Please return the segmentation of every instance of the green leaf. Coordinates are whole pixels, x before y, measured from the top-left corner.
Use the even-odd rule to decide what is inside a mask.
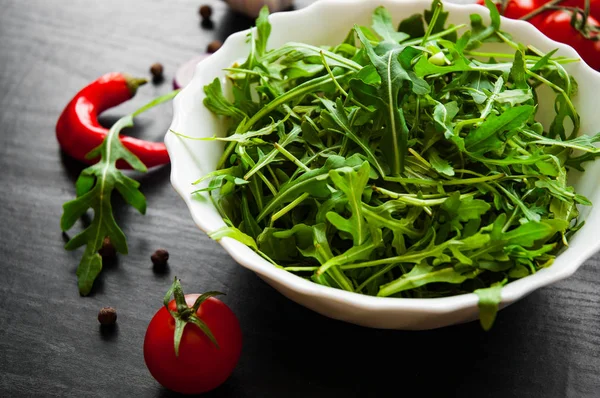
[[[358,168],[362,162],[359,157],[354,156],[347,159],[339,156],[330,156],[326,161],[323,167],[306,172],[299,177],[289,181],[282,185],[277,195],[265,206],[257,217],[257,222],[259,222],[278,207],[295,199],[303,193],[308,192],[311,196],[319,198],[326,198],[332,193],[327,186],[327,179],[331,170],[347,167]]]
[[[408,73],[403,69],[398,60],[398,53],[395,51],[390,51],[382,56],[378,56],[369,42],[360,29],[355,29],[359,38],[366,50],[371,62],[376,69],[381,79],[381,83],[379,89],[379,96],[386,109],[385,113],[387,120],[385,133],[382,139],[382,150],[387,161],[390,166],[392,175],[398,175],[403,172],[408,140],[408,129],[403,115],[403,111],[399,108],[398,101],[399,90],[404,82],[410,80]]]
[[[454,169],[447,160],[441,158],[438,151],[432,148],[428,152],[428,160],[433,168],[439,173],[450,177],[455,175]]]
[[[447,19],[449,15],[449,12],[440,11],[437,19],[436,20],[434,25],[431,30],[431,33],[436,33],[440,32],[444,30]],[[423,15],[426,22],[430,24],[435,11],[438,6],[443,10],[443,4],[441,0],[433,0],[430,10],[425,10]],[[451,40],[456,40],[456,35],[448,37]]]
[[[473,88],[473,90],[469,90],[469,93],[473,99],[477,104],[481,104],[485,102],[488,98],[485,91],[493,91],[493,86],[490,82],[485,73],[478,71],[474,71],[469,73],[469,75],[475,77],[470,80],[469,87]]]
[[[267,155],[263,157],[253,166],[248,170],[244,176],[244,179],[247,180],[253,175],[258,172],[263,168],[269,165],[280,153],[277,149],[272,149]],[[294,126],[287,135],[284,136],[278,143],[279,147],[286,148],[290,144],[297,140],[302,130],[299,126],[295,125]]]
[[[550,62],[552,57],[558,50],[558,48],[556,48],[546,54],[535,63],[530,69],[530,70],[534,72],[544,67]]]
[[[502,104],[508,104],[512,106],[530,101],[533,97],[533,92],[529,89],[516,89],[512,90],[506,90],[501,92],[493,98],[495,101]]]
[[[178,90],[157,98],[131,114],[122,117],[112,126],[102,144],[87,154],[91,158],[101,157],[97,163],[83,170],[76,184],[77,197],[63,205],[63,213],[61,219],[61,230],[68,231],[74,224],[89,209],[93,209],[94,217],[91,223],[81,232],[68,241],[65,245],[65,250],[73,250],[86,245],[82,258],[77,269],[79,291],[81,295],[89,294],[95,280],[102,268],[102,260],[98,252],[102,247],[104,239],[108,237],[118,253],[124,254],[128,252],[126,237],[114,218],[111,202],[112,192],[116,189],[126,202],[144,214],[146,209],[146,199],[139,190],[139,183],[131,178],[124,175],[116,166],[117,161],[122,160],[130,164],[133,169],[140,172],[146,172],[146,167],[133,153],[129,152],[119,139],[119,134],[124,128],[133,126],[133,117],[153,107],[174,97]]]
[[[78,287],[80,294],[84,295],[84,296],[89,294],[93,286],[94,281],[102,270],[102,257],[94,249],[94,245],[87,246],[77,269],[76,273],[78,280]]]
[[[516,88],[519,89],[529,90],[530,86],[527,84],[526,67],[525,56],[524,51],[520,49],[516,51],[515,56],[512,67],[510,71],[510,76],[512,79]]]
[[[438,130],[444,132],[444,136],[448,139],[454,136],[452,121],[459,111],[459,109],[456,102],[453,101],[448,103],[444,104],[438,102],[435,106],[433,114],[433,120]]]
[[[373,22],[372,27],[375,32],[385,40],[393,41],[397,43],[405,40],[410,37],[408,34],[401,32],[397,32],[392,23],[391,16],[386,8],[382,6],[378,6],[373,13]]]
[[[529,247],[533,246],[535,242],[549,237],[556,232],[555,228],[550,224],[543,222],[528,222],[508,232],[504,233],[503,239],[507,241],[507,245],[516,244],[525,247]]]
[[[460,204],[456,212],[459,220],[464,222],[470,220],[474,219],[478,219],[485,213],[490,210],[491,206],[488,202],[480,199],[475,199],[469,196],[461,199]]]
[[[361,197],[369,178],[370,167],[368,162],[364,162],[357,171],[351,168],[342,168],[330,171],[329,176],[337,188],[343,192],[346,196],[348,205],[352,214],[348,220],[335,212],[328,212],[326,217],[337,229],[352,234],[354,246],[360,246],[366,241],[368,233],[367,224],[362,214],[362,204]]]
[[[379,228],[387,228],[393,232],[393,239],[391,244],[395,249],[397,254],[402,254],[407,251],[404,238],[405,235],[412,239],[417,239],[423,237],[423,231],[421,231],[414,226],[415,221],[421,213],[421,208],[416,207],[410,210],[406,216],[399,218],[395,218],[394,214],[405,209],[408,206],[403,202],[391,200],[377,207],[373,207],[363,203],[362,208],[362,213],[367,220],[369,225]]]
[[[205,86],[204,89],[206,96],[203,101],[204,105],[212,112],[216,114],[231,117],[233,120],[238,122],[247,117],[241,110],[237,108],[223,96],[220,80],[216,77],[211,84]]]
[[[266,5],[261,8],[258,18],[256,20],[256,28],[258,34],[256,40],[256,50],[260,58],[262,56],[266,53],[267,44],[271,31],[271,25],[268,20],[269,10]]]
[[[337,266],[348,264],[361,260],[368,259],[376,248],[378,248],[383,243],[382,238],[382,233],[380,229],[373,229],[371,234],[368,237],[363,244],[357,246],[355,245],[342,254],[327,260],[317,271],[317,275],[323,274],[331,268]]]
[[[407,34],[412,38],[422,38],[425,34],[425,30],[423,16],[422,14],[415,14],[403,20],[399,25],[398,31],[403,32]]]
[[[586,152],[595,153],[600,153],[600,148],[592,144],[600,142],[600,132],[592,136],[588,135],[584,135],[577,137],[573,139],[563,141],[545,137],[534,135],[529,136],[540,138],[530,142],[533,144],[536,144],[550,146],[557,146],[566,148],[570,148]]]
[[[383,297],[389,296],[406,290],[420,287],[430,283],[438,283],[442,282],[454,284],[459,284],[474,276],[470,274],[462,274],[456,271],[451,267],[447,267],[439,268],[431,266],[424,262],[414,266],[412,270],[408,273],[390,283],[381,286],[379,291],[378,296]]]
[[[370,148],[367,143],[358,136],[356,134],[348,119],[345,109],[339,97],[335,105],[331,100],[321,99],[321,101],[327,110],[327,112],[323,112],[322,115],[328,115],[333,121],[342,131],[343,133],[360,147],[369,160],[373,167],[377,169],[381,176],[385,175],[382,167]]]
[[[234,227],[229,227],[225,226],[218,229],[207,234],[212,239],[218,241],[225,237],[231,238],[236,240],[253,249],[258,250],[256,242],[253,238],[245,234],[238,229]]]
[[[279,229],[267,227],[260,232],[256,241],[259,249],[262,252],[272,259],[279,262],[287,262],[292,261],[298,256],[299,252],[296,243],[295,238],[293,234],[289,234],[284,237],[276,234],[283,232]],[[311,235],[312,237],[312,231],[309,227]]]
[[[243,185],[249,184],[249,181],[243,179],[232,175],[218,175],[211,179],[209,183],[206,187],[195,190],[191,193],[209,192],[215,190],[221,189],[224,183],[229,182],[238,186]]]
[[[521,127],[532,115],[535,109],[533,106],[525,105],[508,109],[498,116],[492,114],[476,129],[468,134],[465,138],[465,145],[467,150],[472,151],[476,151],[483,148],[483,144],[487,139],[505,131],[510,131]]]
[[[479,308],[479,317],[482,328],[486,331],[490,330],[494,323],[500,302],[501,302],[502,284],[496,284],[486,288],[478,289],[473,292],[478,296],[479,300],[478,304]]]

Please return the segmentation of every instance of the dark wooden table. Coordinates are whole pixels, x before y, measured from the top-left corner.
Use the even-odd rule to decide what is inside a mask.
[[[230,12],[220,0],[211,2],[215,10],[213,31],[200,27],[196,8],[206,1],[176,0],[0,0],[0,397],[166,397],[175,396],[156,383],[145,368],[142,351],[144,333],[174,275],[181,277],[189,292],[217,289],[228,293],[224,300],[240,318],[245,343],[239,365],[226,383],[206,396],[217,397],[353,397],[422,396],[497,397],[600,397],[600,256],[588,261],[572,278],[537,292],[517,304],[502,311],[493,329],[485,334],[476,323],[425,332],[382,331],[358,327],[322,317],[282,297],[252,273],[237,265],[224,251],[196,228],[184,204],[170,186],[168,166],[139,177],[149,204],[145,217],[124,206],[116,205],[117,218],[129,239],[130,254],[106,266],[90,297],[78,296],[75,271],[82,251],[66,252],[59,225],[62,203],[74,197],[74,181],[82,166],[60,154],[53,128],[61,109],[82,86],[108,71],[122,71],[146,77],[153,61],[165,64],[166,83],[143,87],[133,101],[108,112],[101,120],[107,125],[159,94],[170,91],[170,80],[177,66],[205,49],[210,41],[247,27],[253,22]],[[171,118],[171,105],[165,105],[139,118],[131,134],[161,141]],[[96,315],[102,305],[118,308],[118,328],[112,333],[101,333]],[[152,272],[149,255],[160,246],[171,252],[169,273],[161,275]],[[414,387],[423,393],[408,394]],[[300,7],[312,1],[297,2]]]

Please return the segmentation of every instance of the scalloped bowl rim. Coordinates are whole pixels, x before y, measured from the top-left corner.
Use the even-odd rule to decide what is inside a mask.
[[[218,241],[236,262],[261,276],[274,280],[303,295],[317,296],[321,299],[338,301],[358,309],[369,310],[400,310],[422,311],[434,314],[445,313],[477,306],[478,298],[476,294],[471,293],[441,298],[412,299],[402,298],[377,297],[360,294],[323,286],[299,277],[287,271],[278,268],[258,256],[248,247],[233,239],[226,237]],[[502,291],[502,307],[516,301],[539,288],[552,284],[570,276],[589,258],[600,248],[600,240],[595,245],[591,245],[575,253],[570,253],[569,262],[556,267],[554,265],[531,275],[507,284]],[[201,230],[208,233],[217,229],[198,214],[193,211],[193,199],[190,194],[189,185],[182,181],[177,154],[173,146],[174,135],[167,132],[165,142],[171,157],[171,183],[188,207],[194,221]],[[233,34],[227,38],[220,50],[198,63],[193,80],[175,97],[173,105],[173,121],[171,126],[175,125],[182,111],[182,103],[193,85],[198,83],[199,77],[205,70],[211,70],[211,66],[219,57],[224,56],[225,50],[234,42],[245,41],[250,28]],[[332,6],[343,8],[363,3],[363,0],[320,0],[308,6],[298,10],[274,13],[269,16],[271,23],[283,22],[289,19],[306,18],[318,13],[320,9]],[[545,41],[549,47],[559,48],[562,53],[571,57],[579,57],[571,47],[543,36],[537,29],[527,22],[502,17],[502,30],[509,32],[523,30],[529,35],[542,36],[539,40]],[[452,13],[481,14],[485,18],[488,10],[476,4],[460,5],[449,3],[444,3],[445,10]],[[382,0],[371,6],[401,3],[405,5],[422,5],[426,8],[430,7],[431,1],[413,0]],[[583,72],[594,79],[599,79],[600,75],[582,62]]]

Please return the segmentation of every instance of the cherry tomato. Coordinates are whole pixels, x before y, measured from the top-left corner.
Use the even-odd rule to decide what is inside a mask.
[[[551,0],[508,0],[503,16],[514,19],[518,19],[541,7]],[[557,4],[556,7],[578,7],[583,10],[585,6],[585,0],[564,0]],[[600,0],[590,0],[590,15],[597,19],[600,19]],[[502,5],[499,0],[496,4],[499,11],[502,13]],[[539,14],[545,16],[546,16],[554,10],[549,10]],[[477,0],[477,4],[484,5],[485,7],[485,0]]]
[[[219,346],[219,349],[198,326],[189,322],[184,328],[179,348],[179,356],[175,354],[174,343],[175,321],[172,315],[164,306],[154,315],[147,329],[144,342],[144,360],[151,374],[161,385],[173,391],[185,394],[198,394],[212,390],[222,384],[230,375],[236,366],[240,356],[242,344],[242,335],[238,319],[228,306],[213,296],[203,301],[196,313],[197,317],[205,323],[211,331]],[[201,295],[195,294],[184,295],[187,306],[192,307],[195,301]],[[172,300],[168,305],[170,310],[177,312],[176,301]]]
[[[546,16],[537,27],[540,31],[553,40],[564,43],[573,47],[587,64],[594,69],[600,70],[600,41],[587,39],[579,32],[571,26],[571,13],[561,10],[557,10]],[[598,25],[600,24],[595,18],[589,16],[588,23]]]

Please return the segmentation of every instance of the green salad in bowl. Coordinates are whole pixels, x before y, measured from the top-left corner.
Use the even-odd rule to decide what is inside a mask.
[[[598,156],[600,135],[582,135],[580,117],[573,101],[579,85],[567,68],[580,60],[521,42],[502,29],[500,15],[491,3],[487,18],[472,12],[464,23],[450,23],[449,14],[438,0],[425,9],[396,21],[385,5],[372,9],[370,25],[350,24],[345,39],[325,47],[294,40],[270,49],[267,44],[272,30],[266,7],[247,36],[248,57],[227,67],[225,80],[218,77],[203,86],[203,104],[224,127],[224,135],[204,132],[199,136],[173,125],[172,134],[180,140],[195,140],[200,145],[222,144],[222,152],[212,171],[197,176],[192,194],[209,198],[226,225],[206,232],[215,239],[233,238],[253,249],[271,267],[291,273],[313,284],[361,295],[400,299],[436,299],[476,293],[482,327],[491,328],[505,285],[551,267],[558,255],[568,247],[571,236],[582,227],[578,208],[592,203],[569,183],[570,170],[583,170],[584,164]]]

